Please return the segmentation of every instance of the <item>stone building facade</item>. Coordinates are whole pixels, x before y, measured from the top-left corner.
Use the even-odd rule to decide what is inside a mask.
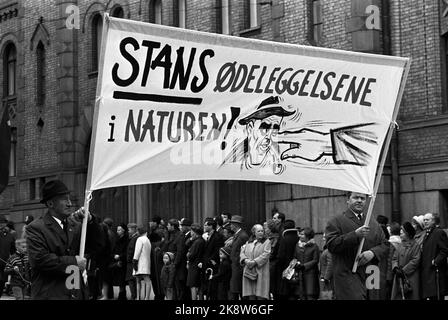
[[[0,82],[1,112],[6,109],[10,115],[13,136],[12,147],[11,175],[8,187],[0,196],[0,213],[20,224],[27,214],[40,215],[46,210],[39,202],[39,190],[44,182],[54,178],[63,179],[72,191],[75,205],[83,204],[97,77],[97,56],[100,43],[101,13],[129,19],[215,33],[273,41],[409,57],[413,60],[399,112],[397,130],[391,145],[374,209],[374,214],[383,214],[397,221],[409,220],[413,215],[432,211],[441,213],[443,226],[448,220],[448,99],[447,89],[448,57],[448,10],[445,1],[407,0],[113,0],[106,1],[66,0],[0,0]],[[102,216],[112,216],[117,222],[128,221],[145,222],[155,215],[166,217],[189,217],[198,222],[204,218],[225,211],[246,216],[248,224],[264,220],[276,209],[283,212],[301,226],[311,226],[318,232],[322,232],[328,219],[346,207],[343,191],[287,184],[227,181],[194,181],[107,189],[95,192],[91,208]]]

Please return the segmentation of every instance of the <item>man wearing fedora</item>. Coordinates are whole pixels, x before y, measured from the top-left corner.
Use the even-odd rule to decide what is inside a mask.
[[[81,299],[87,298],[81,272],[86,269],[86,258],[79,255],[81,232],[81,222],[84,215],[84,209],[72,213],[72,204],[69,197],[70,192],[64,183],[59,180],[53,180],[43,184],[41,203],[45,204],[48,210],[46,214],[35,220],[26,228],[27,242],[32,275],[31,295],[33,299],[56,300]],[[99,226],[94,216],[90,215],[87,230],[87,238],[92,240],[86,243],[86,252],[94,243]],[[79,277],[72,271],[74,266],[79,268]]]
[[[242,282],[243,268],[240,263],[240,252],[241,246],[247,242],[249,238],[246,232],[242,229],[243,217],[239,215],[233,215],[230,221],[232,231],[234,232],[234,239],[232,245],[230,254],[232,274],[230,282],[230,286],[229,297],[232,300],[237,300],[241,297],[242,289]]]
[[[186,257],[188,250],[187,242],[190,237],[190,231],[192,223],[190,219],[186,218],[182,218],[179,223],[181,231],[181,235],[177,239],[178,242],[176,247],[177,251],[175,255],[174,263],[176,272],[174,282],[176,293],[177,300],[191,300],[191,294],[186,285],[187,273],[187,257]]]

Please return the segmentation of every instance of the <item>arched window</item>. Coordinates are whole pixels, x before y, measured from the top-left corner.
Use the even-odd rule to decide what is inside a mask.
[[[111,16],[114,17],[120,18],[124,18],[124,12],[121,6],[118,5],[114,7],[111,11]]]
[[[103,25],[102,16],[99,12],[98,14],[97,14],[93,17],[92,22],[92,62],[93,71],[94,71],[98,70],[99,58],[99,57],[101,50],[101,41]]]
[[[6,48],[4,54],[4,69],[5,73],[4,84],[4,96],[12,96],[16,94],[16,66],[17,54],[15,46],[11,42]]]
[[[184,0],[178,0],[179,18],[179,22],[178,26],[181,28],[185,28],[186,26],[186,1]]]
[[[45,94],[46,82],[45,75],[46,77],[45,70],[46,65],[45,58],[45,46],[40,41],[36,48],[36,82],[37,80],[36,87],[36,100],[38,106],[43,106],[45,101]]]

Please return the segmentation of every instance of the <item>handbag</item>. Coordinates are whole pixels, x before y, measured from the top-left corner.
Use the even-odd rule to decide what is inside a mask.
[[[405,295],[410,293],[412,292],[412,288],[411,284],[409,280],[405,275],[402,281],[403,281],[403,290]]]
[[[248,279],[253,281],[256,280],[257,280],[258,274],[255,267],[251,269],[246,266],[245,265],[243,272],[243,276]]]

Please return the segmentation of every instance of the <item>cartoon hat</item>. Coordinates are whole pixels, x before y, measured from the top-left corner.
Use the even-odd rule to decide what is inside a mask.
[[[239,120],[239,124],[245,125],[254,119],[257,120],[261,120],[269,117],[275,115],[280,117],[289,116],[295,113],[295,111],[288,111],[279,105],[280,104],[280,100],[278,96],[271,96],[261,102],[258,106],[256,111],[245,117]]]
[[[402,228],[406,233],[409,237],[409,238],[413,239],[415,235],[416,231],[412,225],[412,224],[408,222],[404,222],[406,223],[403,223]]]
[[[230,221],[231,223],[235,223],[242,224],[243,222],[243,217],[239,215],[236,215],[232,216],[232,217]]]
[[[40,203],[46,204],[44,203],[56,196],[61,195],[69,194],[70,192],[67,187],[62,181],[58,180],[53,180],[45,183],[42,188],[41,193],[42,194]]]

